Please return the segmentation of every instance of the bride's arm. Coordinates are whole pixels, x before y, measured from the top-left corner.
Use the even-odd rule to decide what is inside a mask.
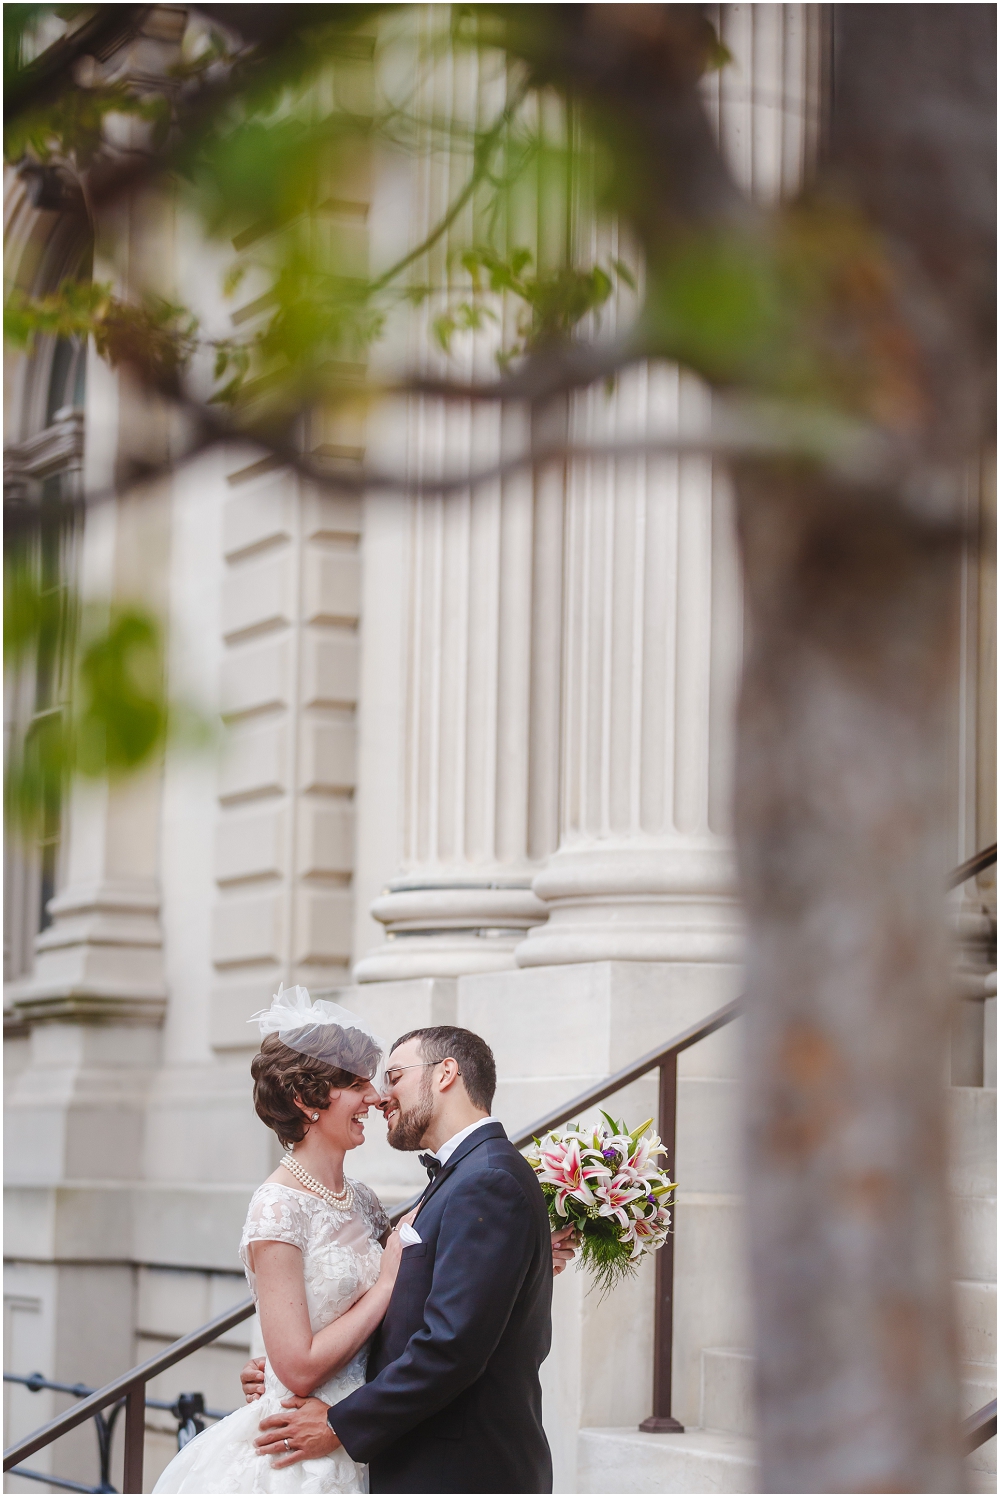
[[[376,1284],[339,1318],[314,1334],[310,1325],[300,1249],[287,1242],[258,1240],[253,1243],[253,1267],[256,1278],[259,1318],[267,1356],[276,1377],[294,1394],[304,1397],[347,1363],[373,1333],[385,1314],[398,1268],[401,1249],[398,1232],[392,1232],[383,1255]]]

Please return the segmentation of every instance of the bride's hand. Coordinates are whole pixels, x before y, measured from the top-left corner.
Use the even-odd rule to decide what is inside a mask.
[[[400,1237],[400,1226],[411,1223],[416,1213],[415,1209],[400,1220],[390,1233],[385,1243],[380,1268],[379,1281],[386,1287],[391,1288],[398,1272],[403,1244]]]
[[[264,1376],[265,1358],[260,1358],[248,1362],[241,1371],[241,1383],[246,1402],[251,1403],[257,1400],[262,1396],[264,1389]]]

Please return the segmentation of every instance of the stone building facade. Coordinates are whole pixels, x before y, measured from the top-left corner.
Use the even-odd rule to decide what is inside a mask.
[[[742,941],[728,819],[731,719],[742,642],[739,579],[725,473],[702,457],[572,462],[450,497],[331,496],[251,449],[214,449],[161,481],[94,506],[64,555],[85,596],[152,601],[169,625],[171,691],[223,716],[225,735],[211,754],[178,747],[136,780],[75,788],[57,838],[7,853],[5,1368],[97,1385],[245,1296],[236,1251],[248,1196],[276,1162],[276,1146],[250,1107],[251,1016],[283,981],[331,994],[369,1018],[386,1038],[424,1023],[459,1022],[485,1035],[498,1057],[497,1117],[516,1129],[737,995]],[[674,1411],[689,1433],[669,1438],[634,1434],[651,1401],[652,1271],[601,1303],[574,1273],[556,1283],[554,1351],[545,1367],[545,1413],[561,1491],[632,1489],[753,1491],[748,1313],[742,1269],[738,1024],[683,1057],[679,1088]],[[709,105],[735,174],[766,201],[797,190],[821,129],[827,61],[824,7],[758,4],[715,8],[734,64],[708,83]],[[89,350],[42,347],[10,369],[4,480],[37,495],[48,482],[103,492],[133,456],[166,456],[173,431]],[[967,953],[951,1080],[964,1163],[956,1178],[963,1226],[962,1312],[970,1408],[990,1384],[990,1187],[986,1169],[995,1084],[995,1006],[982,971],[994,896],[976,885],[955,906]],[[179,213],[136,202],[95,226],[33,202],[26,180],[7,181],[8,260],[14,280],[38,293],[92,260],[94,278],[178,288],[213,323],[207,249]],[[311,448],[348,466],[371,456],[420,476],[482,460],[524,441],[523,415],[415,400],[353,422],[316,420]],[[956,719],[956,864],[993,838],[994,585],[987,565],[968,560]],[[696,431],[709,396],[676,369],[651,366],[550,413],[570,439]],[[374,259],[420,237],[448,199],[447,163],[416,160],[408,176],[373,169],[336,211],[339,231]],[[162,1398],[199,1386],[213,1408],[233,1408],[250,1334],[244,1325],[149,1390]],[[186,7],[158,6],[111,62],[133,76],[162,76],[189,20]],[[378,1140],[377,1119],[351,1167],[394,1203],[419,1186],[421,1167]],[[11,1390],[4,1444],[66,1406],[63,1396]],[[92,1431],[81,1429],[35,1463],[89,1481],[95,1468]],[[393,326],[382,358],[425,355],[430,307]],[[170,1424],[151,1416],[147,1479],[170,1457]],[[13,683],[6,706],[12,732],[37,708],[29,688]],[[621,1094],[628,1116],[654,1112],[652,1079]],[[453,75],[430,81],[445,92],[497,88],[496,79]],[[594,258],[618,252],[614,228],[593,228]],[[985,504],[985,484],[970,481],[970,508]],[[231,322],[254,316],[250,294]]]

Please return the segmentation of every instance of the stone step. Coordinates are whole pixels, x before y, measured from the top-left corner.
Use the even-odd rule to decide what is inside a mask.
[[[950,1189],[956,1195],[989,1198],[997,1195],[996,1174],[997,1118],[996,1116],[996,1088],[952,1086],[947,1089],[950,1136]]]
[[[752,1437],[755,1428],[753,1377],[754,1359],[750,1351],[740,1348],[705,1348],[702,1353],[701,1426],[747,1437]]]
[[[965,1418],[978,1410],[997,1396],[997,1369],[995,1364],[967,1363],[963,1364],[960,1370],[961,1406],[961,1417]]]
[[[749,1350],[742,1348],[706,1348],[702,1354],[702,1401],[701,1424],[705,1428],[752,1438],[755,1430],[753,1396],[753,1356]],[[960,1369],[961,1418],[965,1418],[996,1397],[997,1372],[995,1363],[965,1362]],[[995,1469],[995,1441],[972,1457],[972,1464],[983,1469]]]
[[[757,1469],[753,1442],[738,1435],[703,1429],[690,1429],[675,1435],[646,1434],[633,1428],[582,1428],[578,1436],[578,1493],[748,1493],[757,1491]]]
[[[575,1490],[580,1493],[749,1493],[758,1490],[755,1448],[751,1439],[713,1430],[690,1429],[679,1435],[651,1435],[629,1428],[582,1428],[578,1438],[578,1478]],[[965,1461],[965,1490],[975,1493],[996,1493],[996,1437]]]

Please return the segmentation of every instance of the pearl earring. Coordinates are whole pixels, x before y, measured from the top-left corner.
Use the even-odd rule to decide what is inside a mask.
[[[319,1121],[319,1115],[317,1111],[312,1114],[312,1121]]]

